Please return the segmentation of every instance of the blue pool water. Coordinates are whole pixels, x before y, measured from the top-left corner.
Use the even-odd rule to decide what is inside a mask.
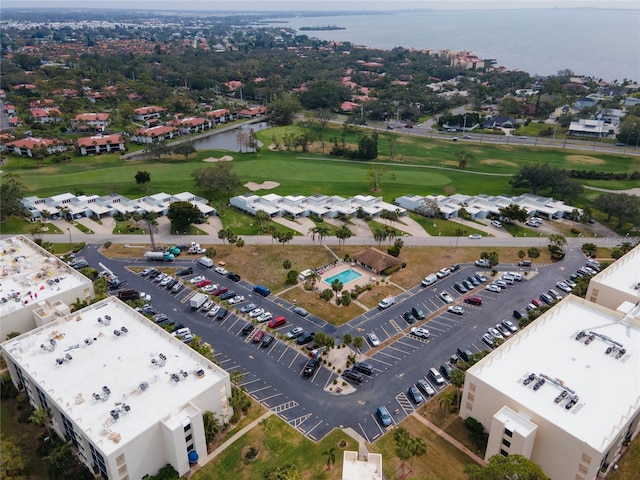
[[[337,279],[344,285],[348,283],[361,277],[363,275],[352,269],[347,269],[337,274],[332,276],[325,279],[324,282],[330,285],[333,281]]]

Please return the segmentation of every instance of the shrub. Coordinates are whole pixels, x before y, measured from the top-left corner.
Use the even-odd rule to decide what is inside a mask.
[[[112,243],[111,241],[106,241],[108,242],[105,242],[103,246],[104,246],[105,249],[111,248],[109,247],[113,244]]]
[[[403,265],[399,264],[394,266],[393,266],[386,269],[381,272],[382,274],[386,276],[390,275],[395,272],[401,269]]]
[[[322,300],[329,301],[333,296],[333,291],[330,289],[325,289],[319,295]]]
[[[294,270],[290,270],[287,274],[286,282],[284,282],[288,285],[293,285],[297,284],[298,278],[298,272]]]
[[[488,440],[488,434],[484,430],[484,428],[481,423],[472,417],[468,417],[464,422],[466,426],[470,433],[470,437],[472,441],[476,446],[480,450],[484,451],[486,448]]]
[[[291,269],[292,265],[292,264],[291,260],[287,259],[285,259],[282,264],[284,269],[287,270]]]

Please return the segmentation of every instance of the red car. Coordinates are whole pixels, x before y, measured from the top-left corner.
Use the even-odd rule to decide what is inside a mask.
[[[199,287],[203,287],[211,284],[211,281],[208,279],[204,279],[196,284],[198,288]]]
[[[258,343],[261,342],[266,333],[264,330],[260,330],[254,335],[253,339],[252,339],[254,343]]]
[[[211,293],[216,296],[220,295],[227,292],[229,290],[228,287],[227,287],[222,286],[217,289],[213,290]]]
[[[543,305],[543,302],[538,299],[532,299],[531,303],[535,305],[537,307],[539,307]]]
[[[482,298],[478,296],[474,295],[475,296],[470,296],[465,298],[464,301],[466,303],[474,305],[481,305],[482,303]]]

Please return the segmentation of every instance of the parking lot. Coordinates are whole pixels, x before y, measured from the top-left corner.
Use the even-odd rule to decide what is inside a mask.
[[[488,348],[481,339],[488,329],[504,318],[511,318],[514,308],[522,308],[585,262],[579,250],[557,265],[534,265],[531,275],[497,293],[486,291],[484,283],[464,295],[453,289],[453,283],[483,269],[468,264],[427,288],[417,286],[396,297],[397,303],[386,310],[371,310],[338,328],[312,315],[304,318],[292,313],[293,306],[273,295],[263,297],[252,292],[253,285],[243,280],[236,283],[211,270],[189,263],[196,275],[203,275],[212,282],[234,290],[246,299],[238,307],[251,302],[271,312],[274,316],[285,315],[287,323],[275,331],[284,334],[296,325],[308,331],[325,331],[339,340],[344,333],[365,337],[373,331],[383,344],[374,348],[367,341],[358,358],[374,365],[374,370],[350,395],[335,395],[324,390],[337,379],[340,384],[344,380],[336,373],[323,365],[309,379],[303,376],[302,371],[309,357],[309,351],[291,341],[276,340],[266,347],[260,342],[253,342],[254,334],[267,324],[261,324],[246,336],[242,331],[249,318],[233,312],[221,320],[207,316],[206,312],[192,310],[188,302],[197,291],[187,287],[176,293],[146,278],[140,277],[126,268],[132,261],[106,261],[99,255],[87,251],[85,255],[92,265],[104,261],[122,279],[127,280],[127,287],[151,294],[153,308],[167,315],[175,323],[182,324],[213,346],[216,360],[227,372],[239,371],[243,376],[241,384],[250,395],[312,440],[321,439],[335,427],[351,426],[372,443],[386,431],[375,414],[377,406],[386,405],[394,425],[418,408],[407,393],[410,386],[423,378],[436,392],[448,385],[438,386],[427,373],[432,366],[438,369],[460,348],[477,352]],[[426,314],[426,319],[411,325],[401,315],[416,305]],[[429,330],[429,338],[420,338],[409,333],[411,326],[421,325]],[[472,293],[482,296],[482,306],[464,304],[464,298]],[[462,305],[465,312],[460,316],[447,311],[447,305]],[[447,304],[439,296],[444,289],[453,297],[453,303]],[[514,264],[499,265],[500,271],[518,270]],[[186,284],[190,276],[181,279]]]

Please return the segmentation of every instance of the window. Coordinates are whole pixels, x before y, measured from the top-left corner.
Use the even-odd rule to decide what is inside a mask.
[[[185,433],[191,429],[191,424],[188,424],[184,426],[184,431]]]
[[[192,440],[192,436],[190,433],[185,439],[186,442],[190,442]]]
[[[500,452],[500,454],[504,456],[504,457],[508,457],[509,454],[503,449],[501,449]]]
[[[584,454],[583,452],[581,461],[587,464],[590,464],[592,460],[592,458],[588,455],[585,452]]]
[[[507,439],[502,439],[502,444],[506,446],[506,447],[510,447],[511,444],[510,441],[506,440]]]
[[[513,436],[513,432],[510,430],[506,428],[504,430],[504,434],[509,437],[512,437]]]

